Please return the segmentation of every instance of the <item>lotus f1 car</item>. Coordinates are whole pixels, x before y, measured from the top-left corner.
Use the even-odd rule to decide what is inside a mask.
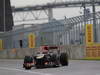
[[[57,47],[48,47],[49,50],[41,52],[39,52],[35,55],[33,57],[31,56],[25,56],[24,61],[23,67],[26,69],[31,69],[33,66],[37,68],[41,68],[54,67],[64,66],[68,66],[68,57],[67,53],[63,52],[61,54],[58,50],[57,51],[56,49],[57,53],[53,52],[53,50],[51,50],[56,48],[57,49]],[[48,48],[44,48],[45,50]]]

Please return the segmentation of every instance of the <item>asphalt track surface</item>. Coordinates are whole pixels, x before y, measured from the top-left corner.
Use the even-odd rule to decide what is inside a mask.
[[[27,70],[23,69],[22,64],[23,64],[23,60],[5,60],[1,59],[0,62],[0,75],[100,75],[100,61],[93,61],[79,60],[70,60],[69,62],[69,66],[67,66],[61,67],[63,66],[56,68],[49,68],[41,69],[37,69],[33,67],[31,70]]]

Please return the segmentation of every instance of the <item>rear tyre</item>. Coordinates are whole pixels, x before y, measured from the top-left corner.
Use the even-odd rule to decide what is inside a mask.
[[[62,66],[68,66],[68,55],[65,53],[61,53],[60,58],[60,62]]]

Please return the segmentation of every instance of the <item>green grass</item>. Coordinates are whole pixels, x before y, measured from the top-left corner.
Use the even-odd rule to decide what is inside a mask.
[[[82,60],[100,60],[100,57],[87,57]]]

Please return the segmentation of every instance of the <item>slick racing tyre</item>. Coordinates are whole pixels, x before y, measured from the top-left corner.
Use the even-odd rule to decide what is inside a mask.
[[[33,63],[33,58],[29,56],[25,56],[24,61],[23,68],[25,68],[27,70],[31,69],[32,65],[31,67],[31,63]],[[28,65],[29,62],[30,65]]]
[[[61,53],[60,58],[60,64],[63,66],[68,66],[68,55],[65,53]]]

